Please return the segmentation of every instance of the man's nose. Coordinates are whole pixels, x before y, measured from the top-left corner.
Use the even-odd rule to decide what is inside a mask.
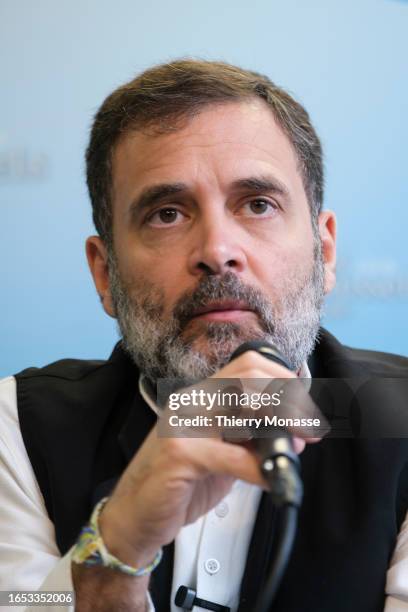
[[[227,220],[223,217],[218,217],[202,223],[198,225],[196,232],[193,238],[194,241],[189,260],[189,272],[196,275],[206,274],[211,275],[220,275],[224,274],[228,271],[238,273],[242,272],[245,268],[247,261],[242,233],[231,220]]]

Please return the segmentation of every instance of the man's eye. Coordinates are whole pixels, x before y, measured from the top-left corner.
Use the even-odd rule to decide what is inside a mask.
[[[159,210],[150,215],[147,220],[148,224],[156,226],[168,225],[172,225],[180,223],[184,218],[180,211],[174,208],[170,207],[166,207]]]
[[[258,198],[246,203],[243,208],[246,214],[251,215],[263,216],[267,216],[276,212],[277,207],[274,203],[262,198]]]

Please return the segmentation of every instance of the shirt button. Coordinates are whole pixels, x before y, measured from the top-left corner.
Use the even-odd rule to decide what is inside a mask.
[[[221,518],[225,517],[228,514],[229,510],[228,504],[225,502],[221,502],[216,506],[215,511],[216,515]]]
[[[207,573],[211,575],[216,574],[220,569],[220,565],[219,561],[213,558],[212,558],[205,560],[204,566]]]

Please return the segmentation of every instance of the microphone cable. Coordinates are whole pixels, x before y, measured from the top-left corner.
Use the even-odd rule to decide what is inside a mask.
[[[275,553],[269,565],[267,579],[253,612],[270,612],[272,604],[279,587],[290,557],[296,533],[298,514],[302,499],[303,489],[300,473],[300,464],[299,459],[293,448],[290,434],[282,429],[277,429],[273,437],[256,439],[256,448],[262,458],[261,471],[270,488],[270,494],[273,502],[278,509],[280,517],[280,527]],[[292,371],[291,367],[277,348],[263,341],[251,341],[241,345],[232,353],[230,361],[248,351],[252,350]]]

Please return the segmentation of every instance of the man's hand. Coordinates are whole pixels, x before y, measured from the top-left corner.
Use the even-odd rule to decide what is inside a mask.
[[[134,567],[141,567],[151,563],[160,547],[173,541],[182,527],[208,512],[228,493],[234,481],[239,479],[267,488],[259,468],[259,459],[254,451],[246,446],[229,443],[217,438],[158,438],[156,425],[150,433],[126,469],[101,514],[99,524],[102,537],[109,552],[125,563]],[[225,379],[229,378],[246,379],[297,378],[294,373],[252,351],[248,351],[220,370],[213,378]],[[80,588],[92,568],[80,572],[75,589]],[[122,594],[129,582],[129,576],[116,576],[115,580],[121,582]],[[295,438],[295,450],[300,453],[306,444],[303,439]],[[146,579],[139,589],[147,589]],[[143,608],[128,608],[138,610]]]
[[[184,525],[191,523],[214,507],[229,491],[234,481],[240,479],[267,488],[259,468],[259,459],[253,451],[246,447],[212,438],[159,438],[154,427],[122,476],[113,494],[102,512],[100,519],[101,533],[109,551],[124,562],[134,566],[141,566],[151,562],[160,547],[172,541]],[[234,378],[247,379],[296,378],[295,374],[277,364],[267,360],[256,352],[250,350],[220,370],[213,378]],[[303,450],[305,441],[297,437],[295,443],[297,452]]]

